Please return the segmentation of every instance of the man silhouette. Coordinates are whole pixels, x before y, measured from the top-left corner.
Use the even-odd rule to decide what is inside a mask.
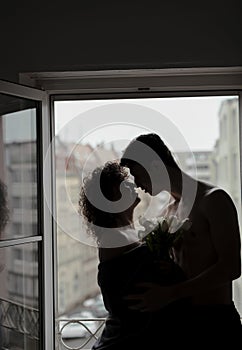
[[[222,189],[196,179],[183,172],[180,168],[166,145],[157,134],[150,133],[141,135],[131,141],[126,148],[120,161],[121,165],[128,167],[137,185],[154,197],[161,191],[169,191],[172,201],[166,209],[166,215],[182,215],[189,208],[188,216],[192,223],[190,230],[184,236],[181,243],[173,248],[174,259],[184,271],[187,277],[186,281],[170,287],[162,287],[156,284],[139,283],[142,287],[146,287],[146,292],[127,296],[127,300],[137,301],[135,308],[145,311],[152,310],[158,310],[164,305],[177,299],[191,297],[191,306],[184,317],[184,332],[189,328],[190,341],[199,340],[200,345],[223,345],[238,341],[242,344],[242,328],[239,314],[233,302],[232,282],[241,276],[241,250],[240,233],[237,212],[231,197]],[[183,187],[196,189],[195,197],[190,190],[183,194]]]

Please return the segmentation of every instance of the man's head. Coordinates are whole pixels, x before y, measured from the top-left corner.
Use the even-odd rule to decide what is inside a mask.
[[[170,184],[169,173],[171,169],[180,170],[170,151],[168,148],[158,135],[154,133],[150,133],[148,134],[143,134],[132,140],[126,148],[121,159],[120,164],[129,168],[131,173],[134,177],[137,186],[140,187],[152,195],[156,195],[163,190],[169,190]]]

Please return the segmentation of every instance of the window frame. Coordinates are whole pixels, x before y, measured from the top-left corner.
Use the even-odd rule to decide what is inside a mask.
[[[51,167],[51,160],[47,154],[50,143],[50,136],[51,124],[49,116],[49,97],[47,93],[39,89],[6,81],[0,80],[0,93],[36,101],[41,105],[37,109],[36,125],[37,139],[37,184],[39,185],[38,192],[40,206],[38,212],[38,235],[14,239],[0,241],[0,248],[20,245],[28,243],[38,243],[39,247],[38,249],[39,273],[38,277],[40,306],[39,315],[40,339],[40,348],[49,349],[54,349],[54,306],[53,308],[54,298],[53,269],[48,267],[53,265],[53,243],[51,234],[53,225],[50,213],[50,209],[47,205],[47,200],[52,206],[52,183],[51,179],[46,185],[48,190],[44,194],[43,185],[43,177],[44,175],[42,171],[44,162],[48,163],[48,166]]]
[[[20,82],[46,91],[49,99],[49,105],[46,105],[46,113],[49,117],[50,122],[45,131],[51,140],[54,136],[54,102],[64,100],[78,100],[132,98],[176,97],[183,97],[233,95],[235,94],[239,96],[239,136],[240,158],[240,181],[242,184],[242,67],[203,67],[199,68],[187,68],[122,70],[63,72],[36,72],[22,73],[18,76]],[[54,178],[55,171],[54,156],[54,150],[52,150],[50,162],[51,168],[51,192],[53,196],[52,210],[56,210]],[[48,261],[52,261],[54,265],[54,277],[56,282],[57,271],[56,258],[57,254],[56,237],[56,228],[53,224],[53,249],[52,256],[48,255]],[[57,310],[56,295],[56,283],[54,288],[55,294],[51,296],[50,293],[45,291],[45,297],[54,297],[55,303],[55,310]],[[50,216],[46,215],[45,220],[52,222]],[[49,144],[45,138],[44,145]],[[242,200],[242,193],[240,193],[240,200]]]

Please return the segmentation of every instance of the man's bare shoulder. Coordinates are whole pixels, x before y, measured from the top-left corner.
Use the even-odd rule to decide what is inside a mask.
[[[227,191],[219,187],[212,187],[212,186],[207,188],[204,192],[203,198],[201,202],[201,208],[207,212],[214,211],[221,211],[221,214],[232,210],[236,210],[232,198]]]
[[[226,200],[232,201],[232,199],[228,192],[222,188],[213,186],[209,186],[204,192],[204,198],[208,200],[216,200],[214,199],[218,198]]]

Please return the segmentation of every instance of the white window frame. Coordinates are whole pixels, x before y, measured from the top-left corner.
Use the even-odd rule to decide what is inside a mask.
[[[122,70],[92,71],[47,72],[41,72],[21,73],[19,76],[20,83],[41,89],[46,91],[50,99],[50,105],[46,107],[51,122],[47,125],[54,125],[53,107],[54,101],[59,100],[90,99],[134,98],[196,96],[231,95],[239,95],[239,124],[240,146],[240,167],[242,172],[242,67],[202,67],[200,68],[142,69]],[[52,168],[50,176],[53,184],[55,171],[54,166],[54,152],[50,161]],[[48,257],[48,261],[55,261],[56,251],[56,243],[54,240],[54,248],[53,255]],[[46,135],[54,136],[54,130],[46,130]],[[45,219],[51,223],[51,218],[47,215]],[[51,297],[50,292],[45,291],[45,295]],[[53,209],[57,207],[53,198]],[[240,180],[242,184],[242,175]]]
[[[47,72],[21,73],[19,76],[20,83],[46,90],[50,94],[95,93],[136,92],[140,93],[145,92],[185,92],[206,91],[235,90],[241,90],[242,86],[242,66],[240,67],[223,67],[201,68],[153,69],[110,70],[100,71]]]
[[[41,226],[43,229],[40,235],[9,240],[0,241],[0,247],[6,247],[20,244],[42,242],[41,257],[42,264],[39,268],[39,287],[43,286],[43,289],[40,288],[40,293],[39,297],[43,308],[39,310],[41,323],[39,324],[40,330],[40,343],[45,350],[54,349],[54,338],[55,334],[54,325],[54,297],[53,261],[52,218],[51,214],[52,198],[52,188],[54,187],[52,183],[52,178],[45,176],[48,181],[45,182],[45,193],[43,193],[43,188],[40,189],[43,199],[42,203],[43,205],[42,211]],[[0,93],[41,102],[41,130],[36,130],[42,142],[40,153],[40,165],[47,164],[46,168],[51,169],[52,164],[52,160],[48,155],[47,151],[50,146],[50,134],[51,126],[49,114],[49,97],[47,93],[39,89],[30,88],[30,87],[5,81],[0,80]],[[44,174],[42,174],[41,179],[44,179]]]

